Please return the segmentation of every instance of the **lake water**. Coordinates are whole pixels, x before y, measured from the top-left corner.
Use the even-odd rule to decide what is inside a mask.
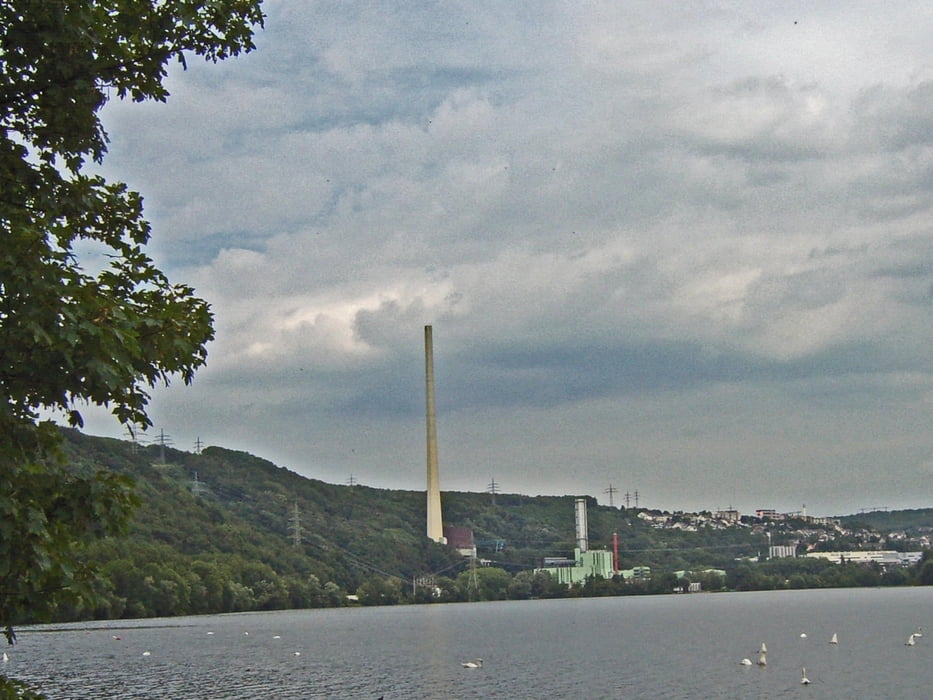
[[[293,611],[32,627],[22,628],[2,670],[6,675],[38,684],[51,700],[75,698],[195,699],[420,698],[801,698],[933,698],[933,587],[702,594]],[[767,643],[767,667],[740,665],[743,656],[755,661],[760,643]],[[459,662],[479,657],[485,660],[481,669],[463,669]],[[912,646],[904,644],[919,625],[929,632]],[[812,684],[800,685],[802,665]],[[828,644],[833,632],[838,634],[839,645]]]

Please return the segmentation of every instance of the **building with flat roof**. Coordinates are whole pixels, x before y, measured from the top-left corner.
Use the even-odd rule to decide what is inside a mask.
[[[845,551],[823,552],[808,552],[805,557],[814,558],[823,558],[837,564],[844,562],[861,563],[876,563],[883,567],[908,566],[918,563],[922,558],[924,552],[902,552],[890,550],[876,550],[872,551]]]
[[[574,549],[574,559],[566,559],[558,562],[553,559],[545,563],[560,564],[555,566],[546,566],[535,570],[535,573],[543,571],[549,574],[558,583],[568,585],[585,582],[588,577],[598,576],[605,579],[611,579],[614,574],[612,552],[605,550],[599,550],[581,551],[579,547]]]

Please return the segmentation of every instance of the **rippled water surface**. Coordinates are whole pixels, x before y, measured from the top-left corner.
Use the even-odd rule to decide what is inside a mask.
[[[208,699],[303,698],[769,698],[807,695],[812,698],[930,697],[933,674],[933,588],[830,590],[534,601],[276,612],[22,628],[2,672],[39,685],[51,700],[71,698]],[[766,668],[741,666],[743,656],[754,660],[761,641],[768,645]],[[912,647],[904,644],[919,625],[931,630]],[[482,669],[463,669],[459,662],[479,657],[485,660]],[[802,665],[813,684],[800,685]],[[838,634],[839,645],[828,644],[833,632]]]

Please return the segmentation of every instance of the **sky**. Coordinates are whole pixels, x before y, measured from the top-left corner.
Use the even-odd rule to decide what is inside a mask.
[[[494,2],[268,1],[255,52],[214,65],[194,59],[169,71],[167,104],[109,103],[101,115],[111,143],[101,172],[142,192],[154,234],[148,252],[173,281],[191,283],[216,313],[216,338],[194,383],[154,391],[147,440],[163,432],[178,449],[193,451],[198,443],[246,451],[311,478],[395,489],[425,489],[424,325],[433,325],[441,489],[459,491],[595,496],[600,503],[686,511],[771,508],[820,515],[933,506],[933,8],[928,2]],[[112,436],[125,434],[105,413],[87,410],[87,433]]]

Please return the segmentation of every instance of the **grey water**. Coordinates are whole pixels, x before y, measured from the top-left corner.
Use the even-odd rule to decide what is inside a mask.
[[[3,666],[3,674],[38,685],[50,700],[97,698],[212,700],[242,699],[371,698],[753,698],[798,697],[823,698],[933,698],[933,587],[698,594],[309,610],[25,627]],[[743,657],[755,661],[762,641],[767,645],[767,667],[741,665]],[[930,631],[909,647],[906,639],[920,627]],[[483,658],[482,668],[464,669],[460,662]],[[800,684],[804,665],[811,685]],[[836,632],[838,645],[828,642]]]

